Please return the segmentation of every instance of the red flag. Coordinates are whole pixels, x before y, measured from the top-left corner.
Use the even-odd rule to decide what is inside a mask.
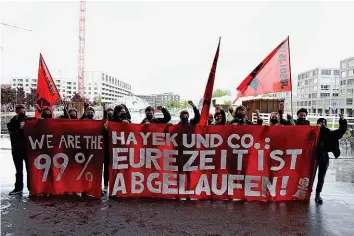
[[[206,125],[208,120],[209,113],[212,97],[213,88],[214,84],[215,78],[216,69],[219,55],[219,51],[221,38],[220,36],[217,49],[212,66],[209,76],[206,86],[204,95],[203,100],[203,104],[201,113],[201,117],[199,123],[201,125]]]
[[[38,71],[37,92],[37,99],[36,104],[38,104],[40,108],[47,106],[52,107],[59,98],[60,100],[60,95],[53,80],[44,60],[41,54],[40,53],[39,67]],[[40,117],[39,113],[36,108],[35,115],[36,118]]]
[[[247,76],[237,88],[238,93],[237,97],[234,101],[234,104],[239,97],[256,96],[260,94],[265,94],[283,92],[291,91],[291,72],[290,59],[289,40],[288,36],[284,41],[277,46],[251,73]]]

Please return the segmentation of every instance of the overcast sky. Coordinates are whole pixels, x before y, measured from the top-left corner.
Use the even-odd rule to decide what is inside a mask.
[[[266,55],[290,34],[292,72],[297,73],[317,67],[339,67],[339,61],[354,55],[354,45],[353,16],[354,2],[333,3],[327,2],[275,2],[271,3],[263,2],[213,2],[86,2],[86,71],[103,71],[131,84],[134,94],[145,94],[171,91],[180,94],[184,98],[198,99],[202,96],[216,49],[219,35],[222,37],[219,61],[216,74],[215,88],[229,89],[234,93],[237,86]],[[53,76],[60,77],[59,69],[64,77],[76,78],[78,61],[79,2],[1,2],[0,11],[1,22],[32,29],[31,32],[1,26],[1,83],[9,83],[12,76],[37,76],[39,53],[42,53]]]

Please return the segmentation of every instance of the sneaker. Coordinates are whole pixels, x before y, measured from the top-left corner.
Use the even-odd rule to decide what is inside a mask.
[[[17,189],[15,188],[14,190],[9,193],[9,195],[17,195],[22,194],[22,189]]]
[[[319,196],[321,195],[316,195],[315,200],[316,203],[319,204],[323,204],[323,201],[321,197]]]

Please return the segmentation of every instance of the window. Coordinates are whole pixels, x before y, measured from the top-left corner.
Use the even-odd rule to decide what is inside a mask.
[[[333,75],[340,75],[340,71],[338,70],[334,70],[333,73]]]
[[[36,79],[32,79],[32,82],[36,82]]]
[[[353,98],[347,98],[346,101],[346,105],[351,105],[349,106],[353,105]]]
[[[300,102],[298,100],[297,105],[298,106],[300,106]]]
[[[314,70],[316,71],[313,71],[313,76],[316,76],[318,74],[318,70]]]
[[[17,79],[13,79],[14,83],[16,80]]]
[[[316,83],[317,83],[317,78],[315,78],[313,82]]]
[[[298,75],[298,79],[300,80],[301,79],[301,75]],[[14,81],[15,81],[15,80],[14,79]]]
[[[307,106],[307,101],[305,101],[305,106]]]
[[[13,84],[14,87],[16,87],[16,84]]]
[[[300,86],[300,82],[298,82],[298,86]]]
[[[317,91],[317,86],[314,86],[313,89],[313,91]]]
[[[354,83],[354,79],[348,79],[347,81],[347,85],[353,85]]]
[[[308,85],[308,82],[310,81],[306,80],[305,81],[305,85]]]
[[[300,103],[300,106],[304,106],[304,102],[302,100]]]
[[[311,106],[311,101],[308,101],[308,106]]]
[[[340,95],[337,93],[333,93],[332,96],[334,97],[338,97]]]
[[[331,75],[331,70],[322,70],[321,73],[323,75]]]
[[[312,105],[315,106],[316,104],[316,100],[314,100],[313,102],[312,100]]]
[[[304,79],[305,74],[302,74],[301,77],[301,79]]]
[[[347,95],[353,95],[353,89],[347,89]]]
[[[349,64],[348,67],[354,67],[354,59],[351,60],[347,63]]]
[[[342,80],[340,83],[340,85],[346,85],[346,80]]]
[[[320,93],[320,98],[329,97],[330,95],[330,93]]]
[[[313,98],[317,98],[317,93],[312,93],[311,97]]]
[[[347,68],[347,62],[342,62],[341,65],[342,70],[343,69]]]
[[[347,73],[345,72],[347,71],[342,71],[341,76],[343,78],[345,78]]]
[[[330,89],[330,85],[321,85],[321,90],[329,90]]]
[[[307,72],[305,76],[305,78],[308,78],[309,76],[309,72]]]
[[[348,71],[348,76],[353,76],[354,74],[354,70],[353,69]]]

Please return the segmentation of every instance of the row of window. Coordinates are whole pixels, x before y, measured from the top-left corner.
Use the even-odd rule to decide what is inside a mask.
[[[347,68],[354,67],[354,59],[351,60],[347,62],[342,62],[341,67],[343,69]]]
[[[354,85],[354,79],[350,79],[346,80],[342,80],[340,83],[340,85]]]
[[[106,74],[102,73],[102,81],[105,81],[107,83],[113,84],[124,88],[130,90],[131,90],[131,85],[127,84],[122,81],[118,80],[118,79],[111,76],[109,76]]]
[[[342,71],[341,78],[342,76],[342,78],[354,76],[354,69],[350,69],[352,70]]]
[[[324,100],[304,101],[297,101],[297,106],[331,106],[335,107],[347,105],[353,105],[353,98],[345,98],[347,99],[343,99],[329,100],[330,99]]]
[[[298,77],[299,80],[314,76],[318,75],[318,70],[315,70],[311,72],[302,73],[304,74],[299,74]],[[332,74],[332,70],[328,69],[322,69],[321,71],[321,75],[330,75]],[[340,75],[340,71],[338,70],[333,70],[333,75]]]

